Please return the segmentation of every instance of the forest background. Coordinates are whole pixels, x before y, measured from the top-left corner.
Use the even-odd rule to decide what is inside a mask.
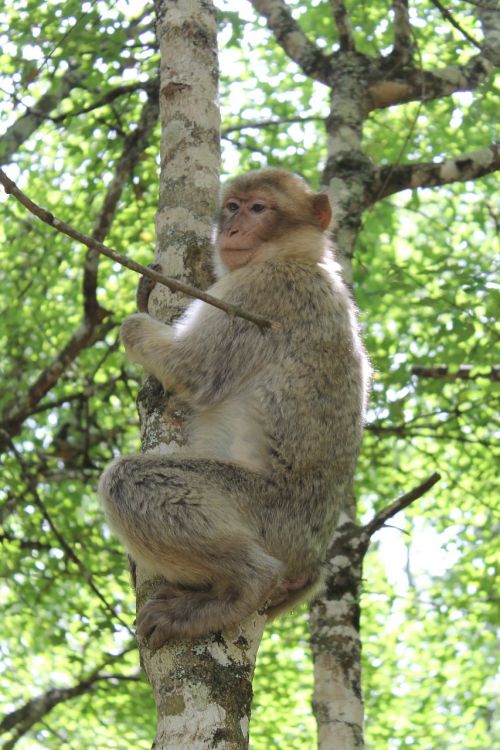
[[[495,175],[418,190],[404,190],[377,202],[365,212],[356,245],[353,280],[365,341],[376,371],[366,433],[355,484],[361,522],[437,469],[443,478],[429,493],[377,534],[365,562],[361,607],[367,744],[372,748],[437,747],[444,736],[450,749],[483,750],[494,745],[495,628],[498,624],[498,595],[493,578],[497,567],[494,454],[496,393],[494,307],[496,235]],[[131,636],[134,606],[122,550],[106,529],[95,495],[96,478],[112,456],[139,449],[135,401],[142,373],[125,361],[118,342],[118,325],[133,310],[137,276],[58,234],[2,194],[1,263],[1,399],[2,485],[0,489],[2,632],[0,679],[3,748],[150,747],[155,709]],[[5,2],[0,10],[1,161],[29,196],[82,231],[144,263],[152,261],[158,185],[157,52],[151,4],[70,2]],[[219,2],[223,176],[270,164],[300,172],[317,188],[327,156],[325,121],[328,111],[326,88],[305,75],[288,57],[249,2]],[[366,121],[363,142],[366,155],[380,164],[433,163],[488,147],[493,141],[497,102],[491,74],[450,96],[374,110]],[[313,677],[307,642],[307,612],[303,610],[269,628],[258,659],[251,735],[253,748],[314,748],[314,720],[309,706]],[[484,26],[470,1],[450,3],[451,19],[437,2],[412,2],[410,16],[418,55],[428,68],[468,63],[484,35]],[[358,50],[367,55],[384,53],[393,44],[390,2],[348,4]],[[322,49],[337,44],[338,34],[328,2],[288,2],[303,31]]]

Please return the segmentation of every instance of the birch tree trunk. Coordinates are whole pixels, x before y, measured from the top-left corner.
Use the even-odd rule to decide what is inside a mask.
[[[352,487],[350,492],[344,499],[337,532],[330,552],[327,594],[312,605],[310,623],[311,643],[314,665],[314,691],[313,704],[318,726],[318,747],[323,750],[360,750],[364,747],[363,730],[364,714],[361,681],[361,644],[359,628],[360,611],[359,602],[363,555],[356,554],[358,550],[352,543],[358,541],[355,531],[356,505],[354,491]],[[354,58],[349,66],[339,66],[334,70],[330,102],[330,114],[327,121],[328,139],[328,156],[322,182],[329,194],[334,218],[332,232],[345,281],[352,285],[352,260],[365,202],[366,184],[371,178],[372,171],[370,163],[362,149],[362,129],[366,111],[366,86],[361,65],[356,71]],[[344,44],[349,55],[351,47],[349,29],[344,28]]]
[[[157,248],[156,261],[165,273],[201,287],[206,286],[209,279],[209,260],[211,225],[215,211],[219,187],[219,145],[218,68],[215,8],[205,0],[156,0],[155,5],[157,20],[157,34],[161,56],[160,84],[161,162],[159,201],[156,223]],[[154,746],[156,750],[173,750],[211,748],[238,750],[247,747],[252,689],[251,684],[256,655],[266,618],[256,615],[233,631],[200,639],[168,644],[152,655],[145,643],[140,644],[141,660],[153,690],[158,714],[158,723]],[[183,416],[155,381],[148,379],[143,386],[139,399],[144,449],[170,452],[183,441],[182,427]],[[186,300],[157,285],[150,298],[150,314],[166,322],[178,317]],[[157,587],[160,581],[144,570],[138,569],[136,575],[138,609]]]

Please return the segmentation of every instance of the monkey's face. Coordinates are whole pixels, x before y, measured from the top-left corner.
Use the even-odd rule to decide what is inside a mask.
[[[221,213],[219,227],[219,242],[221,257],[225,265],[231,270],[238,268],[250,262],[262,243],[271,238],[276,230],[278,219],[278,212],[270,196],[262,192],[247,194],[230,195],[226,197]]]
[[[297,244],[297,233],[302,228],[312,227],[321,232],[326,230],[331,217],[331,208],[326,194],[312,192],[302,178],[278,169],[258,170],[239,177],[230,182],[224,193],[218,226],[218,248],[223,265],[230,271],[279,254],[284,255]],[[304,255],[304,249],[299,241],[300,254]]]

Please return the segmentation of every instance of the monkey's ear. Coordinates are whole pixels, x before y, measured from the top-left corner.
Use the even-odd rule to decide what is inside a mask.
[[[326,230],[330,222],[332,215],[332,211],[327,193],[318,193],[313,195],[313,214],[318,224],[323,231]]]

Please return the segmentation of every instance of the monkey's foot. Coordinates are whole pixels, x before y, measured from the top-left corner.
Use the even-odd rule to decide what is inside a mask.
[[[171,603],[177,598],[185,593],[177,587],[166,584],[160,587],[155,593],[153,598],[149,599],[142,607],[139,612],[136,620],[137,626],[137,633],[139,640],[147,639],[150,647],[153,651],[158,649],[168,640],[174,637],[174,624],[171,620],[170,611],[169,613]]]
[[[199,637],[221,629],[223,625],[224,613],[227,617],[227,606],[228,600],[221,600],[211,591],[195,591],[183,589],[174,585],[165,584],[158,589],[153,596],[140,610],[137,617],[137,634],[140,640],[146,639],[152,651],[156,651],[168,641],[174,639]]]

